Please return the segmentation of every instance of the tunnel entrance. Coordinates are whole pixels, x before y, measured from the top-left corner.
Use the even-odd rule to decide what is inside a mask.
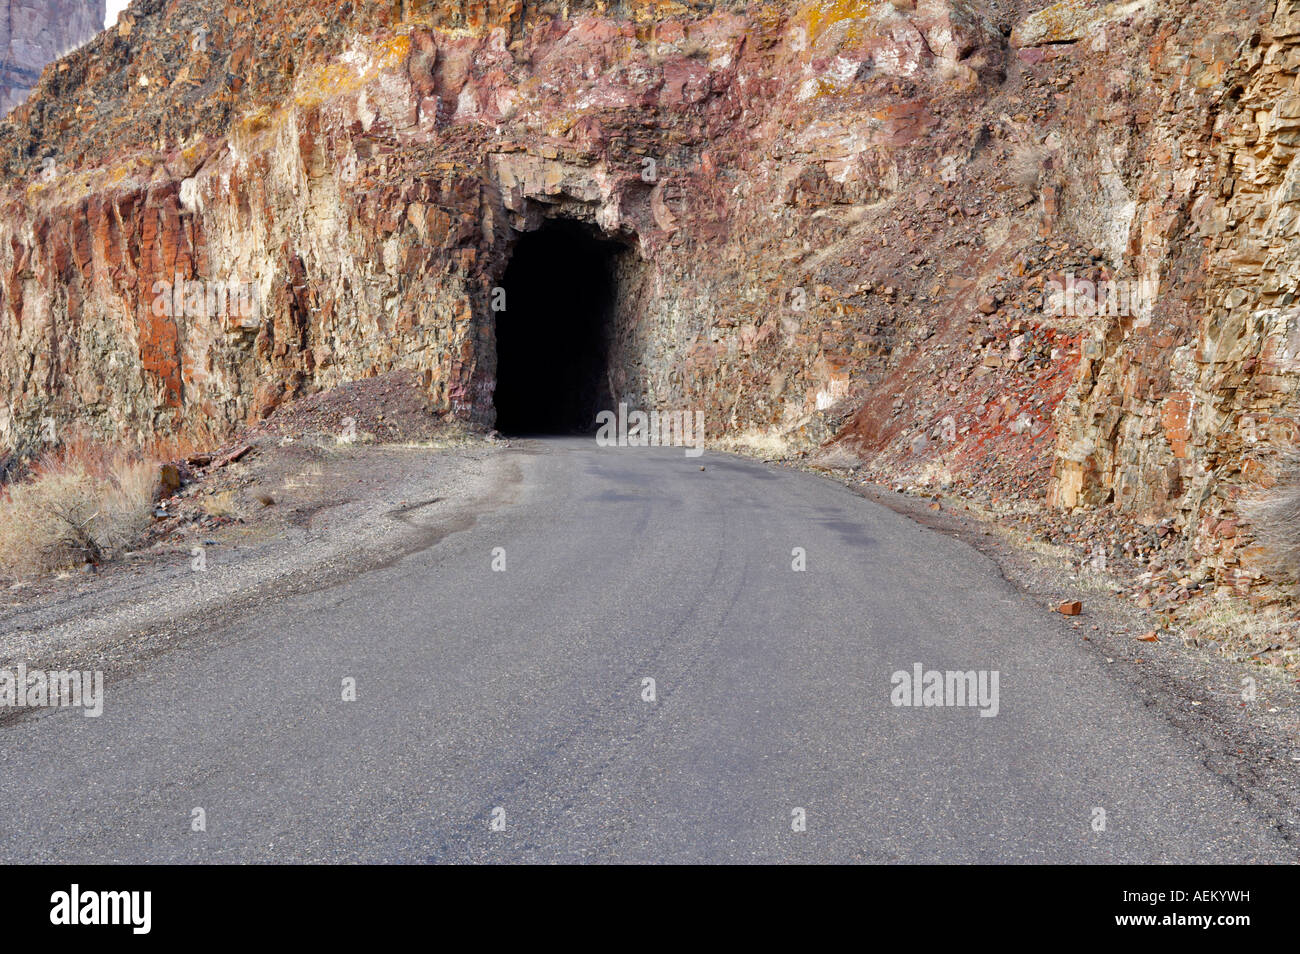
[[[494,399],[498,431],[513,434],[568,434],[594,431],[596,412],[611,406],[608,360],[612,338],[617,258],[625,246],[601,238],[578,222],[549,220],[539,229],[520,237],[501,283],[505,309],[496,311],[497,379]]]

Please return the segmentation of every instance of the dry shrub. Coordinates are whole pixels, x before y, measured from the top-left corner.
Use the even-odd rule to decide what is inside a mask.
[[[1046,157],[1047,150],[1033,143],[1025,142],[1017,142],[1012,146],[1007,159],[1007,172],[1009,181],[1020,188],[1032,190],[1037,188],[1041,176],[1043,163]]]
[[[1267,568],[1300,581],[1300,450],[1289,449],[1279,455],[1272,468],[1276,481],[1269,486],[1258,488],[1242,501],[1240,511],[1254,527],[1258,541],[1265,550]]]
[[[212,516],[222,518],[232,518],[238,515],[239,510],[235,500],[235,494],[233,490],[225,490],[217,493],[208,495],[200,498],[199,505],[205,512]]]
[[[695,36],[688,36],[680,42],[679,47],[681,55],[687,58],[707,60],[710,52],[708,43],[702,38]]]
[[[716,442],[720,449],[736,453],[760,457],[764,459],[783,459],[793,456],[799,443],[787,432],[783,433],[777,429],[752,428],[738,434],[729,434]]]
[[[0,566],[20,576],[45,572],[79,562],[99,561],[130,544],[148,526],[157,479],[157,465],[153,461],[73,437],[56,452],[39,458],[29,479],[9,486],[0,494]]]

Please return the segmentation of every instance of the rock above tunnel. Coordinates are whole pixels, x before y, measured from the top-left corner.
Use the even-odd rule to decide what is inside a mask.
[[[1011,35],[1011,46],[1018,48],[1031,47],[1049,44],[1073,42],[1083,39],[1103,21],[1114,6],[1093,0],[1063,0],[1030,15],[1015,27]]]

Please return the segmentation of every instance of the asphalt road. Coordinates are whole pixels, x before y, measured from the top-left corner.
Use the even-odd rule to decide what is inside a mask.
[[[678,450],[601,449],[580,439],[525,443],[517,452],[523,478],[506,503],[432,546],[342,584],[272,602],[253,615],[214,624],[201,645],[166,654],[107,686],[102,718],[54,709],[0,728],[0,861],[240,862],[244,861],[1105,862],[1296,861],[1296,855],[1233,789],[1202,765],[1194,744],[1147,709],[1098,657],[1005,582],[993,564],[962,543],[922,528],[830,481],[711,453],[693,460]],[[892,706],[892,673],[924,669],[998,671],[998,714],[986,718],[973,706]],[[357,701],[342,701],[344,678],[356,679]],[[207,831],[192,831],[193,808],[203,808]],[[793,548],[806,551],[806,571],[792,570]],[[656,701],[643,700],[645,678],[655,679]],[[504,548],[505,572],[492,570],[496,547]]]

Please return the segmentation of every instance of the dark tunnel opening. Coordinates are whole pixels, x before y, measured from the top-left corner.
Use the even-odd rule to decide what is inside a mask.
[[[579,223],[553,220],[519,239],[501,284],[505,296],[495,313],[497,357],[495,400],[497,430],[510,434],[574,434],[594,431],[596,413],[609,405],[608,364],[616,283],[616,260],[624,246],[601,238]]]

